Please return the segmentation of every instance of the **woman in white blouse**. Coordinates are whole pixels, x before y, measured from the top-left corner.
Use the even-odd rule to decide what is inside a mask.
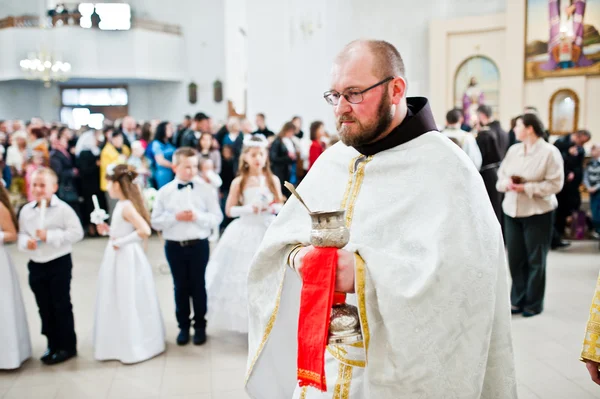
[[[541,121],[534,114],[524,114],[517,119],[515,129],[516,138],[521,142],[511,146],[498,172],[497,191],[506,193],[503,203],[503,209],[505,221],[505,237],[512,280],[511,302],[513,314],[522,313],[524,317],[535,316],[543,311],[546,261],[552,237],[553,213],[557,206],[556,194],[562,189],[564,179],[563,160],[558,149],[543,140],[544,130]]]

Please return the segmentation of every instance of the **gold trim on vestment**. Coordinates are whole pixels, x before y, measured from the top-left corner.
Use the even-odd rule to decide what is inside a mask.
[[[362,257],[357,253],[355,253],[355,257],[356,267],[355,271],[356,273],[355,278],[356,282],[357,300],[358,307],[363,336],[364,347],[365,349],[366,361],[368,364],[368,353],[370,338],[370,333],[367,315],[365,292],[366,274],[365,263]]]
[[[245,381],[245,385],[246,385],[250,377],[254,367],[267,341],[275,322],[279,308],[285,277],[285,268],[284,273],[282,277],[281,282],[279,287],[275,306],[269,319],[267,325],[263,334],[263,337],[255,355],[250,365]]]
[[[349,359],[345,356],[347,352],[343,347],[336,345],[329,345],[327,348],[328,352],[341,363],[352,366],[356,367],[365,368],[366,364],[365,360],[357,360]]]
[[[356,163],[356,162],[360,157],[360,155],[351,160],[349,167],[349,177],[347,183],[346,189],[343,196],[341,207],[341,209],[346,209],[347,202],[350,195],[353,184],[354,178],[354,167]]]
[[[350,394],[350,388],[352,380],[353,368],[352,366],[346,365],[340,362],[338,370],[338,378],[336,382],[332,399],[348,399]]]
[[[365,168],[367,164],[374,158],[370,156],[366,157],[364,161],[359,163],[354,181],[354,186],[348,202],[346,203],[347,207],[343,207],[346,211],[346,227],[350,228],[353,218],[355,206],[364,179],[365,173]]]
[[[304,386],[306,387],[302,387],[301,390],[300,398],[298,399],[306,399],[307,393],[307,391],[308,387]]]
[[[590,309],[590,313],[586,329],[581,357],[583,359],[585,359],[600,363],[600,288],[600,274],[597,281],[596,289]]]

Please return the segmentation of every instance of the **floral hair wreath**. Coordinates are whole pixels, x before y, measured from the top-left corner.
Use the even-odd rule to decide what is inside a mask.
[[[107,167],[106,172],[107,176],[111,176],[110,177],[115,180],[118,180],[125,176],[129,177],[132,182],[137,176],[137,175],[136,171],[129,165],[121,164],[109,164]],[[120,165],[124,165],[126,166],[126,170],[115,177],[115,168]]]
[[[256,134],[251,136],[244,139],[243,143],[243,147],[246,148],[267,148],[269,144],[268,140],[267,139],[264,135],[260,134]]]

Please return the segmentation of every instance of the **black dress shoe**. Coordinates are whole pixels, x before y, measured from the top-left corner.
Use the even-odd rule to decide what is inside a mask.
[[[51,358],[54,353],[54,352],[52,349],[48,348],[47,349],[44,353],[40,359],[43,363],[45,363]]]
[[[523,309],[519,307],[511,306],[511,314],[518,314],[523,313]]]
[[[177,338],[176,343],[177,341],[177,345],[183,346],[188,344],[190,340],[190,335],[189,330],[185,329],[182,329],[178,335]]]
[[[563,241],[561,240],[560,242],[554,243],[551,245],[551,249],[560,249],[569,247],[572,244],[569,242]]]
[[[205,329],[196,329],[193,338],[193,344],[196,345],[203,345],[206,341],[207,339]]]
[[[57,364],[62,363],[78,355],[76,350],[72,351],[60,350],[58,350],[50,356],[50,358],[45,362],[43,362],[47,365],[53,365]]]
[[[523,317],[532,317],[537,315],[541,313],[541,311],[538,312],[530,310],[524,310],[523,313]]]

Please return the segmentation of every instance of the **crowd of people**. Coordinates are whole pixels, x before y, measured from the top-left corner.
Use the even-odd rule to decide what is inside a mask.
[[[174,152],[181,147],[191,147],[198,151],[200,177],[217,187],[223,211],[231,184],[237,173],[239,160],[245,138],[260,134],[268,139],[271,169],[282,184],[285,180],[297,184],[327,146],[336,142],[327,134],[323,123],[317,120],[310,125],[310,141],[303,140],[302,119],[296,116],[276,134],[267,128],[264,114],[256,115],[256,129],[249,120],[231,117],[224,126],[215,126],[207,115],[201,112],[192,117],[188,116],[178,125],[165,121],[138,122],[130,116],[97,130],[84,127],[76,131],[66,126],[35,118],[25,124],[21,121],[0,121],[0,165],[3,179],[11,194],[12,203],[17,209],[32,198],[30,191],[32,174],[36,169],[46,166],[54,170],[59,179],[58,197],[71,205],[79,217],[88,236],[97,236],[95,225],[90,223],[89,216],[94,209],[92,198],[95,194],[102,208],[111,212],[116,203],[107,193],[106,171],[109,165],[123,163],[133,165],[139,175],[138,182],[146,192],[159,189],[174,179],[172,160]],[[228,217],[224,222],[223,228],[231,221]],[[289,196],[287,189],[283,188],[285,196]]]

